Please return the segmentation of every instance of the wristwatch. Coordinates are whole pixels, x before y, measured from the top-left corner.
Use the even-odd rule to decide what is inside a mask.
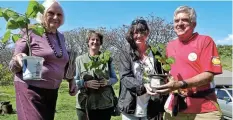
[[[181,80],[182,84],[180,88],[185,89],[189,86],[188,85],[186,81],[182,80],[182,82]]]

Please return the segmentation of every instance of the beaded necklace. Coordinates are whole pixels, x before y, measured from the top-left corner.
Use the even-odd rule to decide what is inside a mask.
[[[56,37],[57,37],[60,50],[59,56],[57,53],[54,47],[54,45],[53,47],[48,36],[48,35],[47,31],[45,34],[50,47],[51,47],[54,53],[57,58],[61,58],[63,55],[63,51],[62,46],[60,40],[60,39],[57,32],[56,33]]]

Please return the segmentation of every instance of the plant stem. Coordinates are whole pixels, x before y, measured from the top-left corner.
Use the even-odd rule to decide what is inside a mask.
[[[162,63],[159,64],[161,64],[161,68],[162,74],[164,74],[163,67],[162,68]]]
[[[30,42],[30,38],[28,28],[28,24],[26,24],[26,32],[27,38],[26,42],[28,47],[29,55],[30,56],[32,56]]]

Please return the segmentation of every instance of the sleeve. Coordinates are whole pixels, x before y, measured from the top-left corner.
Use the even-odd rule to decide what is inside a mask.
[[[26,35],[23,35],[23,37],[17,41],[16,40],[15,47],[13,57],[19,53],[23,53],[28,54],[28,49],[26,41]],[[21,67],[19,66],[18,65],[12,58],[9,64],[9,69],[14,73],[20,72],[21,71]]]
[[[80,65],[79,58],[78,56],[75,61],[75,65],[76,67],[74,79],[76,82],[76,86],[77,84],[78,89],[80,89],[84,87],[84,80],[80,78],[80,71],[79,73],[80,69]]]
[[[203,45],[200,58],[200,62],[202,67],[205,73],[206,72],[211,72],[215,74],[220,74],[222,73],[222,69],[220,57],[219,57],[216,45],[212,39],[212,38],[207,36],[204,41],[203,44]]]
[[[121,85],[125,85],[123,86],[125,87],[130,91],[138,94],[139,96],[147,92],[146,91],[146,90],[144,86],[137,80],[136,79],[134,76],[133,72],[131,68],[131,61],[129,57],[130,57],[130,55],[126,53],[121,53],[120,62],[120,68],[119,72]]]
[[[110,76],[109,80],[108,85],[115,85],[113,84],[117,83],[118,80],[115,72],[114,67],[112,63],[112,61],[109,66],[110,72]]]

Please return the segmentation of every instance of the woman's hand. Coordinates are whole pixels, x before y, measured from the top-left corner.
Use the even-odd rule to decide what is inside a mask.
[[[96,80],[91,80],[87,81],[83,84],[85,84],[85,87],[95,89],[99,89],[100,85],[100,83]]]
[[[28,56],[24,53],[19,53],[15,55],[12,59],[13,60],[16,62],[17,66],[22,68],[23,64],[22,66],[22,60],[24,56]]]
[[[145,83],[147,84],[144,84],[145,89],[146,87],[147,94],[152,95],[156,95],[158,93],[153,92],[151,86],[150,88],[150,84],[149,83]]]
[[[109,80],[105,79],[99,81],[101,87],[104,87],[108,85]]]
[[[71,96],[75,96],[77,94],[78,88],[77,87],[74,79],[73,79],[69,81],[69,93]]]

